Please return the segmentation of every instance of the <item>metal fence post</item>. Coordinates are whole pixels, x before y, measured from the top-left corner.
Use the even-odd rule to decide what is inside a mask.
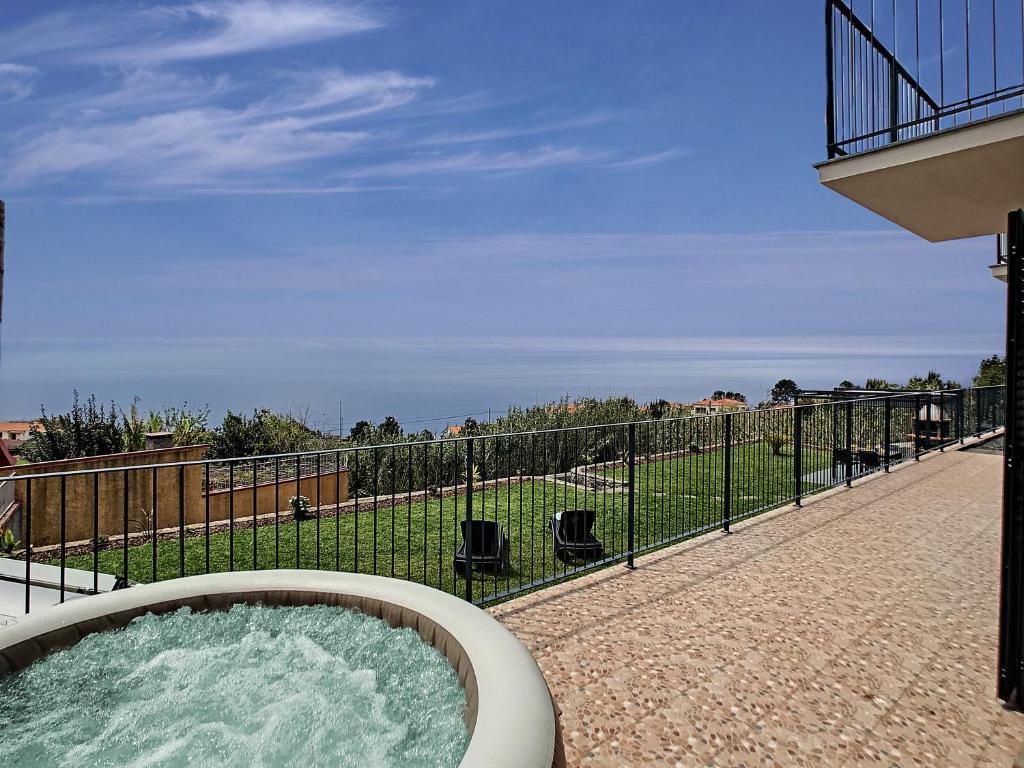
[[[932,393],[928,392],[928,403],[925,407],[925,416],[926,420],[925,429],[925,451],[932,451]],[[942,434],[942,424],[940,421],[939,426],[939,434]]]
[[[724,499],[723,522],[723,529],[725,533],[730,533],[731,501],[731,470],[732,448],[732,414],[728,412],[725,416],[724,455]]]
[[[921,407],[921,395],[915,395],[914,403],[913,426],[914,454],[915,461],[920,461],[921,447],[922,439],[919,433],[921,425],[920,413]]]
[[[846,428],[845,443],[845,478],[847,487],[852,486],[853,464],[853,458],[852,449],[853,443],[852,439],[853,419],[853,401],[849,399],[846,403],[845,424]]]
[[[636,426],[633,422],[628,427],[628,492],[627,515],[627,568],[635,569],[634,561],[635,547],[635,474],[636,452]]]
[[[897,127],[899,123],[899,111],[900,107],[899,94],[899,80],[897,67],[895,62],[889,65],[889,121],[890,125],[889,138],[891,143],[896,143],[899,139],[899,132]]]
[[[939,452],[944,452],[945,441],[948,436],[943,435],[944,425],[946,424],[945,399],[945,393],[940,390],[939,397],[939,408],[938,431]]]
[[[833,28],[833,9],[831,3],[826,3],[825,12],[826,46],[826,116],[827,150],[828,158],[832,159],[836,153],[835,145],[836,141],[834,81],[835,70],[834,65],[833,42],[834,35]]]
[[[474,484],[473,480],[474,464],[474,438],[469,438],[466,443],[466,494],[465,517],[466,523],[465,544],[467,557],[465,571],[465,597],[468,602],[473,603],[473,566],[474,552],[472,539],[473,535],[473,506]]]
[[[975,426],[974,435],[980,435],[982,431],[982,402],[981,402],[984,391],[979,389],[974,389],[975,415]]]
[[[882,457],[884,472],[888,473],[890,469],[891,431],[892,403],[891,397],[884,400],[884,427],[883,436]]]
[[[957,416],[957,436],[960,444],[962,445],[965,439],[964,432],[964,425],[963,412],[964,398],[966,394],[965,390],[961,389],[958,393],[957,400],[957,406],[956,410]]]
[[[793,410],[794,418],[794,471],[795,493],[795,505],[799,507],[802,501],[802,413],[799,406],[794,406]]]
[[[32,481],[29,477],[26,481],[25,518],[24,536],[25,548],[25,614],[28,615],[31,609],[31,568],[33,551],[32,544]]]

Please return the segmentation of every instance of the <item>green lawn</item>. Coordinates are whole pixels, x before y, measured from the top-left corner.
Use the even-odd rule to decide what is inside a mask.
[[[458,525],[465,516],[465,496],[400,503],[369,511],[296,523],[283,515],[280,524],[256,528],[256,568],[315,568],[379,574],[414,580],[463,595],[466,583],[453,572],[452,557],[462,540]],[[502,575],[474,572],[474,594],[478,599],[547,578],[557,578],[573,569],[554,559],[548,520],[556,510],[588,507],[597,510],[596,534],[604,543],[607,557],[627,551],[627,495],[624,490],[592,490],[538,479],[474,493],[474,517],[501,521],[510,537],[511,565]],[[655,546],[666,539],[720,524],[724,510],[724,456],[720,451],[636,465],[635,522],[636,549]],[[733,519],[789,501],[794,491],[792,456],[773,456],[765,443],[733,448],[731,514]],[[179,541],[160,541],[154,553],[152,543],[128,548],[128,578],[138,583],[179,577]],[[252,528],[212,534],[209,540],[209,571],[248,570],[254,567]],[[184,575],[207,572],[207,545],[205,537],[184,540]],[[100,571],[122,574],[124,550],[101,551]],[[827,454],[804,452],[804,474],[827,465]],[[92,555],[68,557],[70,567],[92,569]],[[625,469],[617,468],[604,474],[624,480]]]

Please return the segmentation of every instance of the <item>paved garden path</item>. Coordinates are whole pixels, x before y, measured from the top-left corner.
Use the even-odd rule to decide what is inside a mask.
[[[561,709],[570,766],[735,765],[1010,766],[1024,738],[1024,715],[1004,709],[994,696],[997,616],[1001,459],[997,454],[949,451],[808,500],[802,510],[790,507],[735,527],[731,536],[717,532],[639,559],[634,572],[618,566],[490,609],[534,651]]]

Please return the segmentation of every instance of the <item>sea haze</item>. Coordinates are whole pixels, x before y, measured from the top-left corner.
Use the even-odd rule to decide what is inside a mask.
[[[472,415],[481,420],[504,411],[511,404],[526,406],[567,396],[629,395],[641,401],[663,398],[687,402],[707,395],[715,389],[738,390],[757,402],[778,378],[791,378],[804,388],[833,387],[845,378],[858,383],[871,376],[900,381],[932,369],[967,385],[982,358],[1002,351],[1002,336],[986,335],[782,337],[510,338],[491,339],[413,338],[234,339],[115,341],[5,341],[0,386],[0,418],[26,418],[38,415],[40,404],[55,412],[68,407],[73,389],[125,407],[137,396],[143,409],[185,402],[208,405],[215,419],[229,409],[246,411],[261,406],[307,412],[313,423],[337,431],[341,415],[347,428],[357,419],[377,420],[394,414],[408,430],[437,429]]]

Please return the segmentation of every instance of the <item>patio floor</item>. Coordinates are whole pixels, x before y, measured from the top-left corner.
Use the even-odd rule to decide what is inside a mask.
[[[949,451],[819,496],[734,527],[732,536],[717,532],[639,559],[635,572],[616,566],[490,609],[532,649],[563,712],[563,730],[570,766],[733,765],[1010,766],[1024,740],[1024,714],[1004,709],[994,696],[1000,523],[1001,457],[986,452]]]

